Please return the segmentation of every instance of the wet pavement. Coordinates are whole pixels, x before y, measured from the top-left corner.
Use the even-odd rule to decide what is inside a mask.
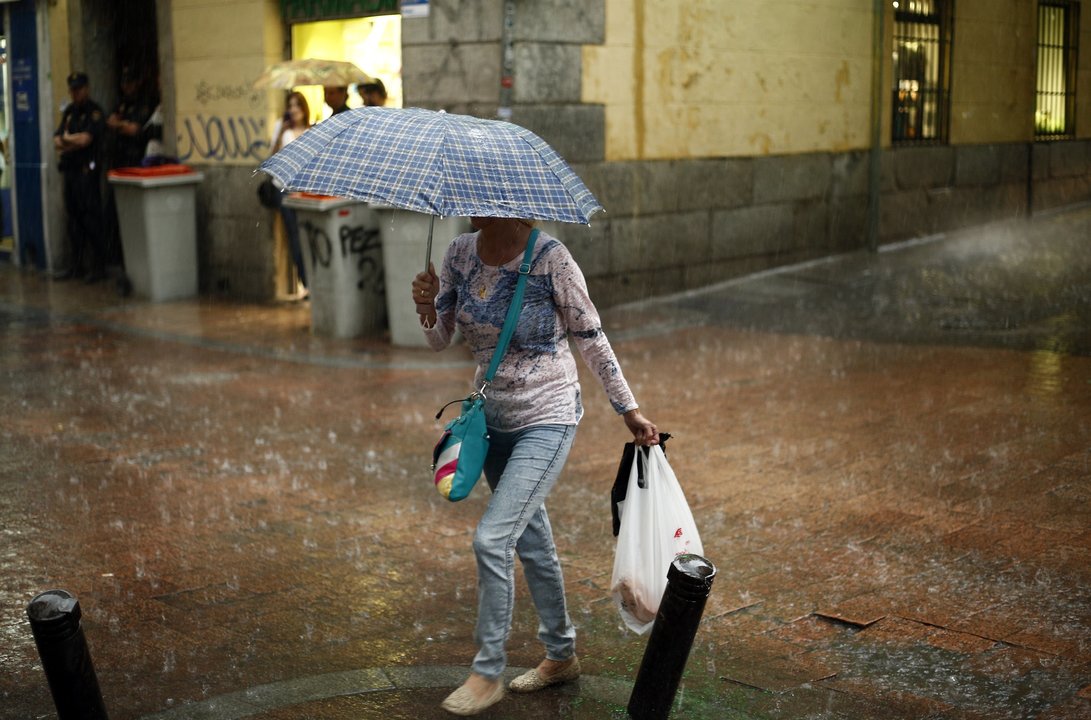
[[[673,434],[670,461],[688,494],[708,556],[720,569],[677,699],[674,718],[1091,718],[1091,230],[1091,208],[1084,207],[887,249],[825,260],[606,312],[605,323],[635,393],[656,424]],[[248,305],[208,299],[158,304],[118,298],[111,286],[56,283],[0,265],[0,554],[0,719],[55,716],[24,610],[35,593],[59,586],[80,598],[86,633],[112,719],[442,718],[438,703],[462,678],[473,653],[474,565],[469,541],[485,496],[450,505],[429,486],[428,467],[438,405],[464,392],[471,369],[468,352],[393,349],[382,339],[333,340],[311,337],[307,304]],[[608,496],[626,430],[581,365],[588,407],[567,469],[549,502],[586,675],[571,686],[504,700],[483,718],[621,718],[646,640],[625,631],[607,595],[613,550]],[[513,671],[539,661],[534,612],[520,578],[510,656]]]

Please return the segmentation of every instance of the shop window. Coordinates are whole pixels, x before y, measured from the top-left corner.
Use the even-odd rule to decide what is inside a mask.
[[[1076,69],[1078,38],[1078,18],[1079,4],[1067,0],[1040,0],[1038,7],[1038,26],[1035,134],[1037,139],[1056,139],[1073,137],[1075,123]]]
[[[387,106],[399,108],[402,104],[401,60],[401,15],[376,15],[367,17],[296,23],[291,26],[292,58],[318,58],[353,62],[366,73],[381,80],[388,94]],[[312,122],[328,117],[330,109],[324,106],[322,88],[317,86],[303,86],[295,89],[303,93],[313,114]],[[353,108],[363,105],[358,86],[351,86],[349,90],[348,107]]]
[[[953,16],[953,0],[894,0],[893,105],[892,140],[897,144],[918,144],[945,143],[948,138],[950,107],[949,90]]]

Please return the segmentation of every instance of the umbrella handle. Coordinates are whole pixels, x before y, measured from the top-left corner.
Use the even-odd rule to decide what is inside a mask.
[[[434,223],[435,215],[430,215],[430,222],[427,242],[424,272],[428,273],[431,263],[431,257]]]

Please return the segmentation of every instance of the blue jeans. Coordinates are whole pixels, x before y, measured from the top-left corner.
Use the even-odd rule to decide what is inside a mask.
[[[486,479],[493,493],[476,530],[473,543],[478,569],[478,616],[475,637],[479,650],[472,664],[473,671],[489,679],[500,677],[506,666],[505,646],[510,634],[514,602],[514,557],[518,553],[539,618],[539,638],[545,646],[547,658],[564,661],[575,653],[575,630],[567,611],[562,573],[544,503],[563,467],[575,436],[575,425],[539,425],[512,432],[501,432],[490,429],[490,446],[484,469]]]
[[[306,288],[307,282],[297,216],[295,210],[281,205],[280,210],[288,240],[289,250],[301,284]]]

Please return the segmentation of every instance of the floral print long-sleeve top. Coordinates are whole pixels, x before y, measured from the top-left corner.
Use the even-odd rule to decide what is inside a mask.
[[[486,394],[486,425],[505,432],[539,424],[578,424],[583,412],[576,365],[569,343],[569,334],[588,367],[598,376],[615,411],[621,414],[637,407],[590,297],[583,274],[566,247],[552,236],[539,232],[525,289],[523,306],[511,343]],[[479,388],[500,336],[515,289],[523,254],[500,266],[488,266],[479,259],[476,232],[459,236],[449,244],[439,277],[439,291],[435,303],[437,319],[433,327],[424,329],[427,342],[438,352],[449,345],[457,327],[478,363],[473,388]]]

